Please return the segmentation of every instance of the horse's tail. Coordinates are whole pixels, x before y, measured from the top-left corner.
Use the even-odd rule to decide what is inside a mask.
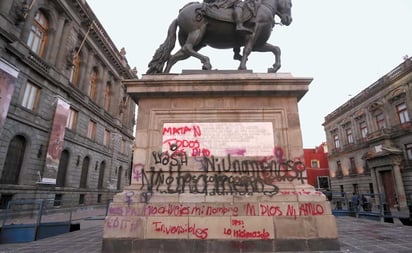
[[[149,63],[148,65],[149,69],[147,70],[146,74],[153,74],[162,73],[163,71],[164,65],[168,60],[170,57],[171,53],[174,48],[176,40],[176,32],[178,24],[178,23],[176,18],[171,24],[169,27],[167,37],[165,41],[159,47],[156,51],[152,59]]]

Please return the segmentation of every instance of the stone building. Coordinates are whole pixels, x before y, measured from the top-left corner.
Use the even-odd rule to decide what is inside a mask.
[[[135,122],[135,103],[130,99],[122,82],[126,79],[137,79],[136,72],[130,68],[125,57],[125,50],[118,50],[86,2],[78,0],[0,0],[0,178],[1,208],[5,208],[9,200],[42,198],[53,199],[53,206],[75,205],[87,206],[106,203],[117,192],[130,183],[132,146],[134,140],[133,129]]]
[[[385,207],[394,214],[402,216],[409,216],[408,208],[412,203],[412,130],[410,118],[412,111],[412,58],[405,58],[404,62],[385,75],[334,111],[325,117],[324,128],[326,133],[329,152],[328,156],[332,187],[332,191],[362,194],[367,194],[372,197],[380,196],[383,200]]]

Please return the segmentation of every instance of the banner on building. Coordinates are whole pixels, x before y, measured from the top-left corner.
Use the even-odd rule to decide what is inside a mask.
[[[64,140],[65,132],[66,125],[70,109],[70,105],[61,99],[57,97],[56,108],[52,128],[50,136],[47,154],[46,161],[46,169],[43,174],[42,183],[51,184],[56,184],[57,174]]]
[[[7,63],[0,59],[0,134],[2,130],[5,123],[9,108],[17,78],[19,72],[13,67]]]

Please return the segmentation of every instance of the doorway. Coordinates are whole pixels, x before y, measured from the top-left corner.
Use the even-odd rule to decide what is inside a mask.
[[[383,171],[380,171],[381,178],[386,201],[386,204],[387,202],[389,208],[392,208],[397,207],[398,204],[396,191],[395,189],[394,178],[392,170],[387,170]]]

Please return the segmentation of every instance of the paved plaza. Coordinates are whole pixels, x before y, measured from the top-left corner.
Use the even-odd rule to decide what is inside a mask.
[[[345,252],[349,252],[364,253],[368,252],[385,253],[391,252],[406,253],[412,252],[412,226],[407,226],[389,223],[385,223],[364,219],[359,219],[351,217],[337,217],[339,236],[341,247],[341,251],[325,251],[330,253]],[[28,243],[6,244],[0,244],[0,253],[100,253],[101,251],[103,225],[104,221],[102,216],[80,219],[81,226],[80,230]],[[219,253],[225,252],[215,252]]]

